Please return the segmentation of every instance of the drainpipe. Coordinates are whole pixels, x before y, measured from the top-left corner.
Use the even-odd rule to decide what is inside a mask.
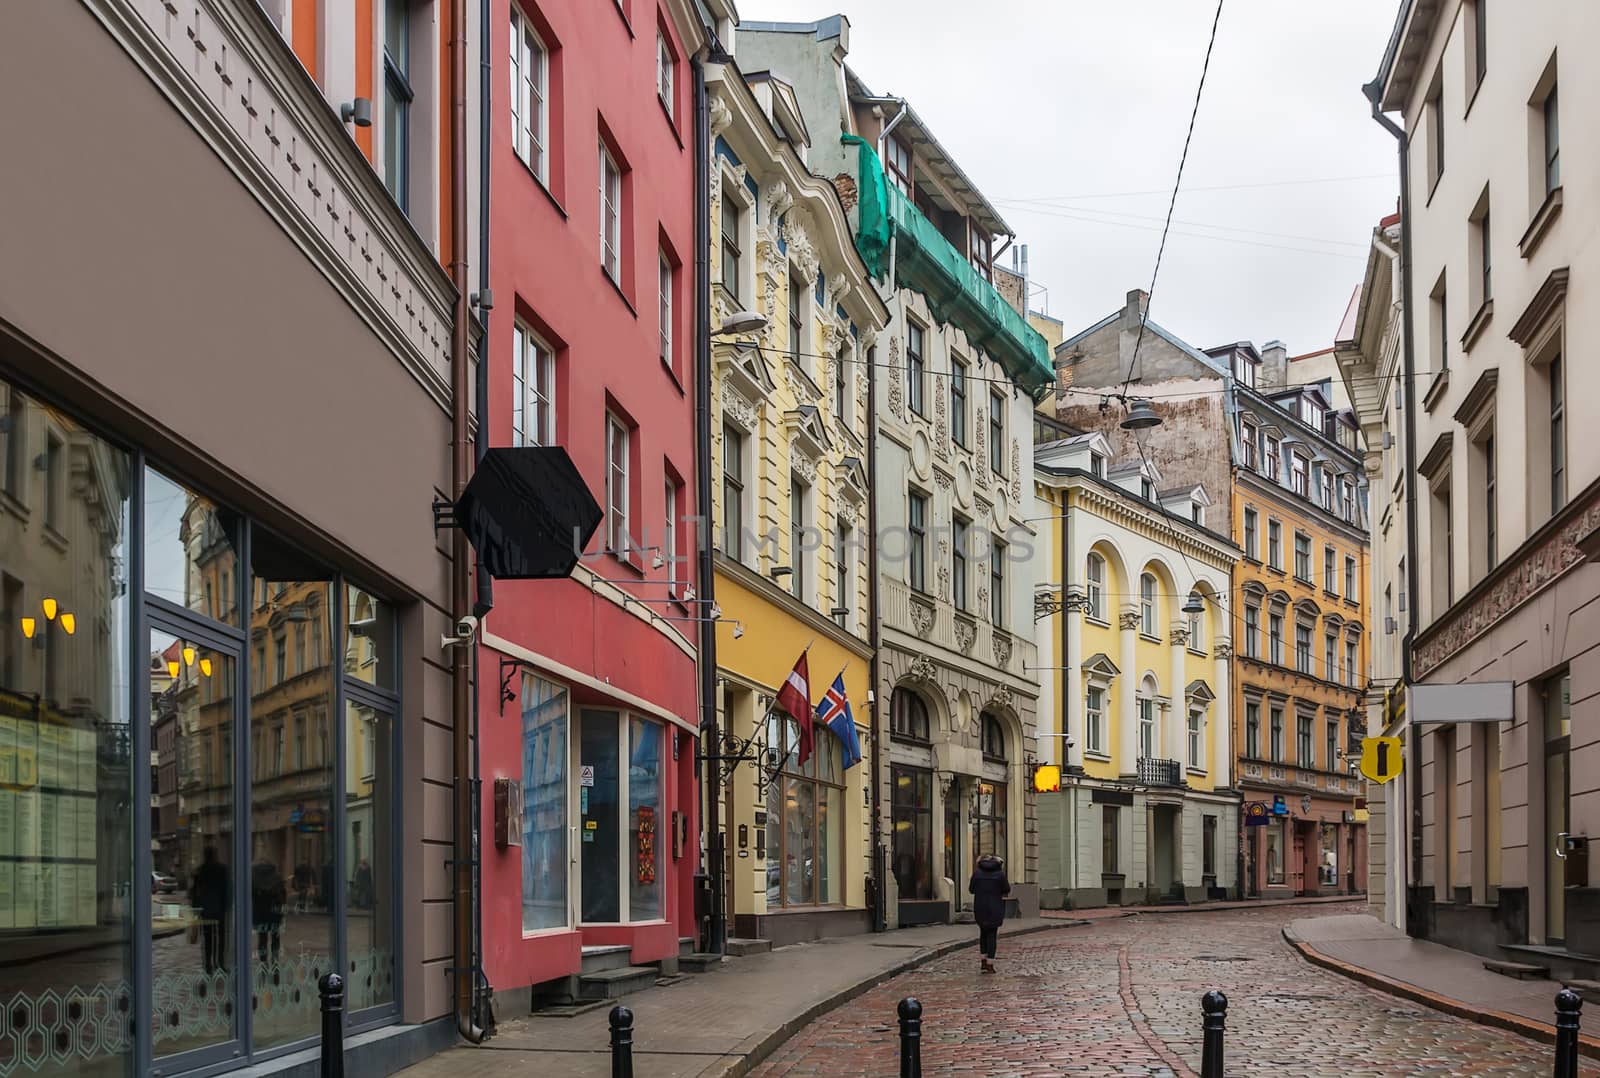
[[[469,288],[467,259],[467,150],[466,37],[468,0],[452,0],[449,46],[451,75],[451,258],[448,269],[455,289],[452,334],[452,420],[451,471],[453,499],[460,499],[470,475],[468,398],[469,388]],[[475,990],[474,921],[475,917],[473,812],[472,693],[468,647],[451,647],[454,802],[454,990],[457,1029],[469,1043],[481,1043],[485,1034],[473,1019]],[[471,598],[468,545],[463,529],[452,528],[451,613],[455,622],[468,615]]]
[[[889,135],[908,113],[908,107],[904,98],[896,99],[899,107],[898,111],[886,126],[880,134],[878,148],[880,159],[884,158]]]
[[[1376,79],[1363,86],[1363,92],[1370,102],[1372,118],[1397,140],[1401,202],[1401,260],[1403,337],[1401,398],[1403,403],[1406,463],[1405,482],[1407,536],[1406,543],[1408,609],[1407,630],[1402,639],[1402,685],[1409,688],[1413,681],[1413,646],[1419,609],[1417,510],[1415,352],[1414,338],[1412,232],[1408,134],[1381,111],[1382,80]],[[1407,884],[1419,884],[1422,873],[1422,794],[1419,774],[1407,783],[1411,798],[1411,873]],[[1417,724],[1408,722],[1412,767],[1420,770],[1421,736]]]
[[[868,545],[867,558],[869,587],[868,602],[869,643],[871,654],[869,669],[869,719],[871,732],[871,828],[872,870],[876,883],[872,916],[872,931],[887,931],[887,858],[882,848],[881,789],[883,778],[881,772],[883,727],[879,721],[881,709],[880,674],[881,634],[879,616],[880,601],[878,556],[879,548],[877,492],[877,400],[878,380],[876,363],[867,364],[868,387],[867,435]]]
[[[694,60],[695,228],[695,366],[696,476],[698,566],[700,611],[712,610],[714,598],[714,551],[712,539],[712,379],[710,315],[711,295],[709,251],[710,117],[704,65],[709,54],[723,51],[713,36],[711,50]],[[711,907],[705,948],[712,953],[723,954],[726,936],[719,785],[720,764],[707,758],[721,754],[721,741],[716,710],[716,623],[704,616],[699,623],[698,665],[702,731],[699,780],[703,788],[706,838],[705,863],[710,885]]]

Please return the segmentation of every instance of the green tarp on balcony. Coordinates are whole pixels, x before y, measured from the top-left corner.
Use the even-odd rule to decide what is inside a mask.
[[[858,169],[860,196],[856,245],[867,266],[878,277],[886,270],[888,239],[893,238],[895,286],[921,292],[937,320],[953,323],[963,330],[970,343],[993,356],[1012,379],[1037,400],[1055,384],[1053,362],[1047,342],[945,238],[899,189],[887,184],[878,157],[864,141],[848,134],[843,141],[859,146]]]

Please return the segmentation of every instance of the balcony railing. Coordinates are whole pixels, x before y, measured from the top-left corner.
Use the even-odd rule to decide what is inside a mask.
[[[1183,786],[1183,770],[1179,761],[1175,760],[1144,757],[1140,757],[1137,762],[1138,781],[1143,785],[1162,786]]]

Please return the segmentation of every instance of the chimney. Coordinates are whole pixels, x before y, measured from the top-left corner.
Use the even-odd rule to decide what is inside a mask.
[[[1288,350],[1282,341],[1273,340],[1266,343],[1261,350],[1262,362],[1258,378],[1258,389],[1276,389],[1288,385],[1287,368]]]
[[[1141,322],[1146,316],[1150,295],[1141,289],[1135,289],[1127,293],[1122,319],[1122,329],[1132,329],[1136,332]]]

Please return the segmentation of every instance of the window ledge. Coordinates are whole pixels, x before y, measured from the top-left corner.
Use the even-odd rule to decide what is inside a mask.
[[[1140,639],[1151,643],[1160,644],[1164,642],[1161,637],[1148,634],[1141,631],[1138,635]]]
[[[1189,654],[1202,658],[1208,658],[1210,653],[1207,650],[1190,647],[1188,649]]]
[[[1281,577],[1287,577],[1287,571],[1281,566],[1268,563],[1266,566],[1267,571]]]
[[[1425,208],[1429,207],[1443,177],[1443,167],[1431,178],[1425,204]]]
[[[1084,758],[1090,760],[1107,763],[1111,763],[1111,756],[1107,753],[1089,750],[1085,750],[1083,754]]]
[[[9,491],[0,490],[0,508],[12,514],[26,524],[30,516],[30,510]]]
[[[607,282],[626,306],[635,319],[639,318],[638,313],[634,305],[622,288],[618,280],[608,273],[602,263],[600,267],[603,279]],[[619,274],[621,271],[619,254]]]
[[[636,552],[625,550],[616,550],[607,548],[600,552],[610,558],[619,566],[638,576],[643,577],[644,573],[642,562]]]
[[[1524,259],[1531,258],[1554,222],[1560,215],[1564,201],[1564,187],[1558,186],[1549,193],[1534,215],[1527,229],[1519,242],[1519,252]]]
[[[570,217],[544,178],[540,177],[520,154],[513,152],[513,156],[521,165],[538,188],[551,204],[564,221]]]
[[[1090,624],[1101,628],[1108,629],[1111,627],[1108,620],[1085,613],[1084,620]]]
[[[1492,318],[1493,312],[1493,299],[1486,299],[1480,305],[1477,311],[1469,322],[1466,330],[1461,339],[1461,344],[1464,351],[1470,351]]]
[[[1203,777],[1208,775],[1208,771],[1206,768],[1192,765],[1188,765],[1185,770],[1187,774],[1201,776]]]
[[[49,523],[45,523],[41,531],[45,541],[62,553],[66,552],[69,544],[68,539]]]
[[[1424,410],[1431,413],[1443,396],[1448,387],[1449,381],[1449,369],[1445,368],[1437,372],[1424,395],[1422,403]]]
[[[928,739],[924,739],[891,731],[890,739],[894,742],[921,747],[932,747],[932,741]]]

